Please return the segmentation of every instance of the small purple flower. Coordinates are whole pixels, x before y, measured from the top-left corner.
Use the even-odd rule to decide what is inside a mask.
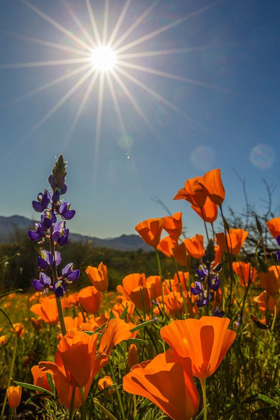
[[[210,278],[208,284],[210,289],[214,290],[212,291],[217,291],[219,288],[220,284],[220,280],[218,276],[213,276],[215,277]]]
[[[41,223],[35,223],[35,231],[31,230],[28,231],[28,235],[30,239],[34,241],[38,241],[42,239],[45,235],[45,230]]]
[[[195,282],[195,286],[196,286],[195,288],[191,287],[191,291],[194,295],[198,295],[202,290],[203,292],[202,284],[199,282]]]
[[[74,211],[76,210],[70,210],[71,203],[64,203],[59,206],[58,212],[64,220],[69,220],[73,218],[76,212]]]
[[[66,291],[66,287],[65,283],[61,280],[59,280],[54,283],[53,288],[55,294],[57,298],[59,298],[63,297]]]
[[[32,201],[32,205],[35,211],[40,212],[44,211],[48,206],[50,202],[51,198],[51,197],[48,191],[46,190],[44,190],[44,194],[40,193],[39,193],[37,197],[37,201]]]
[[[201,265],[200,267],[201,268],[196,270],[196,274],[198,275],[200,281],[203,281],[208,277],[209,273],[209,272],[205,267]]]
[[[52,226],[52,224],[56,223],[56,217],[52,211],[48,210],[46,210],[41,216],[41,223],[43,227],[47,230],[48,229]]]
[[[71,282],[72,282],[78,279],[80,275],[80,271],[79,269],[73,270],[73,263],[68,263],[62,270],[62,276],[67,279]]]
[[[67,245],[68,241],[69,229],[65,229],[66,223],[65,221],[60,221],[54,225],[54,229],[52,235],[52,239],[56,242],[61,246]]]
[[[197,301],[197,305],[198,307],[202,307],[206,305],[207,303],[207,292],[206,290],[199,292],[199,300]],[[208,297],[208,301],[209,301],[213,298],[212,297],[209,293]]]
[[[32,285],[35,290],[41,292],[42,292],[47,288],[49,288],[51,284],[51,280],[49,276],[47,276],[44,272],[40,272],[39,276],[39,280],[35,279],[32,281]]]
[[[42,250],[41,252],[41,256],[38,257],[38,265],[40,269],[45,269],[53,264],[54,258],[50,251]]]
[[[225,312],[223,311],[219,311],[219,309],[217,306],[213,311],[213,316],[222,318],[224,316]]]

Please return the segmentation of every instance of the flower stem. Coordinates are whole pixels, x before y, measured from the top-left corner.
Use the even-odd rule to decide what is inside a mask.
[[[122,420],[126,420],[126,418],[124,412],[123,406],[120,394],[118,387],[118,386],[115,387],[118,400],[121,413],[121,416]],[[110,373],[111,371],[112,378],[114,383],[116,383],[116,381],[114,371],[112,366],[111,361],[109,361]]]
[[[203,415],[203,420],[207,420],[207,405],[206,388],[206,379],[200,379],[201,386],[202,390],[203,398],[203,406],[204,410]]]
[[[75,411],[74,408],[75,393],[76,387],[73,387],[71,400],[70,404],[69,415],[69,420],[72,420],[74,416]]]
[[[17,349],[17,342],[18,338],[16,333],[12,322],[9,316],[0,308],[0,310],[10,322],[12,328],[15,335],[15,344],[12,361],[10,369],[8,382],[7,387],[7,389],[10,385],[14,367]],[[5,393],[5,395],[1,413],[0,418],[3,419],[4,414],[7,401],[7,393]]]
[[[275,322],[276,322],[277,310],[276,297],[274,297],[274,311],[273,320],[271,328],[271,332],[272,331],[274,330]]]
[[[160,277],[161,291],[162,301],[163,309],[164,314],[165,312],[164,295],[163,292],[163,279],[161,267],[159,255],[159,253],[156,247],[155,246],[155,250],[157,259],[158,267]]]

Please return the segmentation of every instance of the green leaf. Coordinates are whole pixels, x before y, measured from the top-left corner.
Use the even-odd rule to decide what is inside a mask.
[[[47,380],[52,392],[55,393],[55,388],[52,376],[50,373],[46,373]]]
[[[123,311],[120,317],[120,319],[125,320],[125,318],[126,318],[129,306],[128,304]]]
[[[128,343],[133,344],[142,344],[146,345],[149,343],[145,340],[134,338],[129,338],[131,339],[127,340]]]
[[[143,322],[143,323],[136,326],[131,329],[130,332],[132,332],[132,333],[141,329],[145,327],[150,324],[154,324],[156,322],[153,320],[148,320],[150,321]]]
[[[274,400],[262,394],[258,394],[258,399],[267,403],[277,408],[280,408],[280,404],[278,403]]]
[[[257,215],[255,215],[255,217],[257,229],[260,235],[261,235],[261,237],[263,232],[262,227],[258,219]]]
[[[28,389],[33,391],[37,391],[41,393],[45,393],[50,396],[54,396],[54,394],[52,392],[45,389],[31,384],[15,381],[14,382],[15,384],[21,386],[23,388]]]
[[[227,221],[224,217],[225,216],[222,217],[223,223],[223,224],[226,230],[229,231],[229,225]]]
[[[17,290],[7,292],[1,295],[0,294],[0,299],[3,297],[7,296],[11,294],[16,293],[23,292],[23,289],[15,289]]]
[[[268,268],[266,264],[263,260],[258,254],[257,257],[260,267],[262,271],[262,272],[266,273],[269,272]]]

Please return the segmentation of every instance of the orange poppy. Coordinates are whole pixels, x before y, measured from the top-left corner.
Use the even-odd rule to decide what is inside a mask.
[[[35,329],[35,330],[39,331],[43,326],[44,324],[44,320],[40,318],[35,319],[35,318],[32,317],[31,320],[32,324]]]
[[[189,272],[185,272],[179,271],[178,274],[179,274],[179,280],[178,278],[177,273],[175,274],[174,275],[173,290],[175,291],[179,291],[179,281],[180,279],[181,286],[182,284],[182,289],[183,291],[187,291],[187,287],[188,283],[190,277]]]
[[[188,238],[184,240],[184,243],[186,248],[188,252],[193,258],[198,259],[202,258],[204,256],[205,252],[203,244],[203,235],[196,234],[192,239]]]
[[[135,344],[131,344],[129,348],[128,353],[127,363],[130,369],[133,365],[139,364],[138,351],[138,350]]]
[[[139,234],[144,241],[149,245],[155,248],[158,244],[160,242],[160,238],[164,223],[162,218],[155,218],[153,219],[148,219],[136,225],[135,229]]]
[[[99,379],[98,384],[98,388],[99,390],[103,390],[110,387],[112,384],[113,386],[113,381],[111,377],[107,375],[102,378]],[[114,387],[111,387],[109,391],[109,394],[112,395],[114,391]]]
[[[230,252],[228,253],[234,254],[238,254],[240,251],[242,247],[244,242],[248,235],[248,232],[242,229],[229,229],[229,234],[226,235],[226,241],[225,239],[225,235],[222,231],[222,233],[217,233],[216,235],[217,243],[220,249],[220,252],[225,253]],[[227,244],[226,242],[227,239]],[[228,243],[228,248],[227,246]]]
[[[52,391],[47,378],[47,373],[49,373],[53,378],[53,372],[50,370],[44,371],[37,365],[36,365],[31,368],[31,372],[33,377],[33,384],[37,386],[45,389],[49,391]],[[37,395],[38,394],[41,392],[37,391]]]
[[[166,237],[162,239],[157,247],[157,249],[163,253],[166,257],[171,258],[172,255],[176,261],[180,264],[184,266],[188,265],[187,264],[187,255],[186,248],[184,242],[183,242],[179,245],[178,246],[178,241],[169,236]]]
[[[103,334],[100,341],[99,350],[102,353],[104,353],[109,356],[113,348],[114,347],[121,342],[129,339],[132,337],[132,333],[130,332],[131,326],[121,319],[113,319],[108,322],[106,329]]]
[[[278,303],[276,299],[272,296],[269,296],[267,292],[265,291],[263,291],[260,295],[254,298],[253,300],[258,306],[260,311],[264,313],[266,312],[266,306],[267,306],[269,311],[274,312],[274,307],[276,303],[276,312],[278,317],[280,313],[280,308]]]
[[[205,203],[201,208],[193,205],[191,205],[191,207],[205,222],[209,223],[213,223],[216,221],[218,214],[218,205],[213,202],[209,197],[207,197]]]
[[[264,288],[270,296],[275,296],[278,294],[280,286],[280,280],[279,282],[280,272],[280,267],[275,265],[270,267],[269,266],[268,272],[264,273],[259,273],[260,284],[262,288]]]
[[[132,371],[123,378],[123,389],[127,392],[142,396],[150,400],[162,410],[170,417],[175,420],[187,420],[193,418],[197,411],[199,406],[199,395],[193,381],[191,370],[191,360],[187,358],[184,370],[181,365],[175,362],[172,352],[169,350],[156,356],[153,360],[136,365],[132,369]]]
[[[169,216],[163,217],[163,229],[168,233],[171,238],[177,240],[180,236],[182,232],[182,214],[183,213],[179,212],[171,216]]]
[[[185,368],[185,361],[191,358],[192,362],[192,371],[193,375],[202,381],[213,374],[216,370],[235,339],[237,333],[227,329],[230,320],[226,318],[204,316],[200,319],[191,319],[174,321],[170,324],[162,328],[160,332],[161,336],[168,345],[173,349],[175,360]]]
[[[14,329],[16,334],[18,337],[22,337],[24,335],[25,331],[24,325],[21,323],[17,323],[13,324]],[[13,329],[10,330],[13,331]]]
[[[88,266],[86,270],[85,270],[92,284],[97,290],[101,292],[105,292],[108,288],[108,278],[107,267],[101,262],[98,266],[98,268],[90,266]]]
[[[0,347],[3,346],[5,346],[7,343],[7,336],[5,335],[1,336],[0,337]]]
[[[143,300],[144,302],[145,310],[148,311],[151,309],[151,301],[146,283],[146,278],[145,274],[134,273],[125,277],[122,282],[122,286],[120,285],[117,286],[117,291],[122,294],[128,299],[132,301],[138,309],[143,310]]]
[[[88,286],[88,287],[81,289],[79,293],[79,301],[86,312],[93,314],[97,313],[99,311],[101,302],[101,298],[102,294],[93,286]]]
[[[36,304],[31,307],[30,310],[36,314],[41,318],[47,323],[51,325],[56,325],[58,322],[58,317],[59,319],[58,313],[56,299],[52,297],[53,298],[46,298],[42,299],[40,304]],[[61,301],[62,307],[63,308],[64,308],[64,304],[63,300]]]
[[[165,296],[165,299],[164,299],[166,307],[168,308],[168,313],[170,313],[174,316],[185,313],[184,306],[183,298],[181,296],[179,292],[175,292],[173,291],[171,292]]]
[[[167,257],[170,258],[173,253],[173,249],[176,245],[177,247],[177,239],[174,239],[169,236],[167,236],[161,240],[156,248],[160,251]]]
[[[224,200],[225,196],[225,192],[221,178],[221,173],[220,169],[215,169],[208,172],[202,177],[198,180],[199,185],[203,187],[207,193],[208,197],[210,198],[212,202],[218,205],[221,205]]]
[[[6,391],[7,393],[8,403],[11,408],[17,408],[19,405],[21,401],[22,391],[22,387],[20,386],[9,386]]]
[[[70,408],[73,389],[75,387],[74,409],[82,406],[82,400],[80,392],[78,388],[84,388],[84,399],[86,399],[93,380],[95,376],[108,361],[108,357],[105,355],[96,356],[96,347],[98,335],[96,334],[90,336],[80,331],[68,331],[66,335],[62,337],[58,345],[58,349],[55,354],[55,362],[40,362],[39,367],[44,370],[51,370],[54,375],[54,381],[59,400],[65,407]]]
[[[247,287],[250,278],[253,283],[255,283],[256,279],[257,271],[252,265],[251,263],[246,263],[241,261],[239,262],[233,262],[232,265],[233,270],[238,277],[239,278],[239,282],[243,287]]]
[[[201,177],[196,177],[186,181],[184,185],[184,188],[180,189],[173,199],[176,200],[180,199],[184,199],[191,203],[193,205],[198,207],[202,207],[203,206],[205,202],[207,197],[207,193],[204,188],[200,185],[199,181],[200,181]]]
[[[149,293],[150,299],[157,299],[161,294],[161,285],[160,276],[149,276],[147,279],[146,284]]]
[[[275,239],[277,239],[277,235],[278,237],[280,234],[280,217],[278,217],[266,222],[267,228],[268,226],[269,231],[274,238]]]

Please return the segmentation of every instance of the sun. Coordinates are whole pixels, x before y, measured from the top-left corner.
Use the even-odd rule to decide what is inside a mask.
[[[113,69],[116,63],[116,54],[113,49],[108,46],[99,46],[92,51],[91,58],[92,63],[94,68],[100,71],[109,71]]]

